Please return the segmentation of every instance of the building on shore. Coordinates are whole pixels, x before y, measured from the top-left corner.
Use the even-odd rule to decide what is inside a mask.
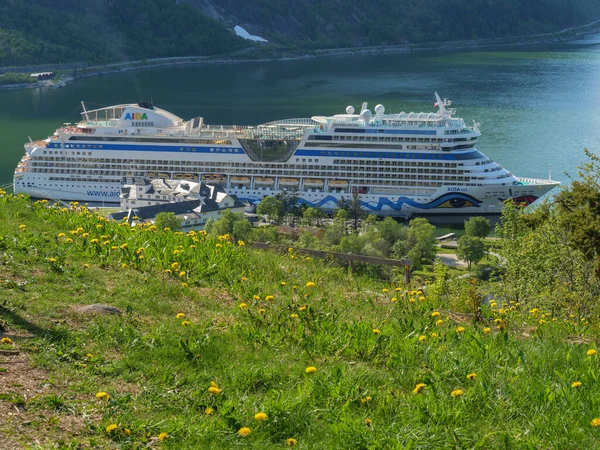
[[[140,178],[129,184],[125,184],[121,189],[121,211],[112,214],[108,217],[118,221],[125,220],[134,226],[140,223],[154,223],[156,215],[162,212],[173,212],[181,221],[182,229],[203,229],[208,218],[219,219],[225,210],[229,210],[236,213],[242,213],[249,207],[246,203],[239,201],[236,196],[227,194],[221,187],[207,184],[188,181],[163,179],[151,180]]]

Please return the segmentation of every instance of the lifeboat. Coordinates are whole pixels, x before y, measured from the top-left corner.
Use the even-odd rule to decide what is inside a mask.
[[[154,178],[156,177],[156,173],[154,172],[148,172],[147,175],[148,178]]]
[[[251,177],[235,176],[231,176],[230,179],[231,183],[234,184],[242,185],[246,185],[250,184],[251,179],[249,178]]]
[[[185,173],[184,175],[183,173],[183,178],[189,180],[197,180],[198,176],[195,174],[189,173]]]
[[[329,184],[330,187],[337,188],[344,188],[348,187],[349,184],[347,180],[330,180],[328,184]]]
[[[203,180],[204,181],[209,182],[215,184],[225,183],[226,180],[226,176],[221,174],[204,174],[202,178]]]
[[[255,177],[254,182],[255,180],[255,185],[260,186],[272,186],[274,183],[274,179],[270,177]]]
[[[279,180],[279,184],[280,186],[289,187],[287,186],[291,187],[298,186],[299,184],[299,180],[295,178],[280,178]]]
[[[184,174],[180,173],[176,173],[174,176],[175,179],[182,179],[184,178]]]
[[[158,177],[161,178],[170,178],[170,175],[168,173],[164,173],[160,172],[162,173],[158,173]]]
[[[303,182],[304,186],[309,188],[312,187],[319,188],[324,186],[324,181],[320,179],[316,179],[306,178]]]

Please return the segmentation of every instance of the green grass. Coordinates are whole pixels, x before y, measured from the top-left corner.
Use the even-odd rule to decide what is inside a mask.
[[[552,317],[543,311],[522,311],[516,302],[483,309],[480,322],[474,314],[480,287],[467,281],[433,281],[424,293],[351,274],[324,261],[252,250],[228,239],[131,227],[104,219],[74,207],[69,210],[32,203],[22,197],[0,196],[0,298],[2,325],[14,343],[1,345],[3,349],[18,349],[26,355],[32,368],[45,374],[45,380],[25,396],[18,383],[0,385],[0,410],[20,406],[41,431],[20,433],[22,424],[12,419],[0,425],[0,431],[27,448],[43,448],[284,448],[290,438],[298,439],[298,448],[414,449],[479,448],[595,448],[600,433],[590,422],[600,416],[599,357],[585,354],[593,347],[599,324],[589,318]],[[101,302],[122,309],[123,315],[98,316],[79,313],[78,306]],[[77,422],[77,434],[58,424]],[[238,436],[241,427],[250,427],[250,436]],[[220,390],[219,396],[209,392],[212,381]],[[265,422],[253,418],[259,411],[267,414]],[[412,393],[418,383],[427,384],[421,393]],[[16,366],[0,364],[9,376]],[[110,398],[96,399],[97,392],[107,392]],[[451,392],[461,389],[464,395],[453,397]],[[447,288],[453,295],[440,295]],[[318,370],[307,374],[310,365]]]

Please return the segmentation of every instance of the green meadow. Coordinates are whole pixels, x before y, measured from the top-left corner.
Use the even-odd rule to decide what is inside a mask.
[[[593,313],[541,301],[537,305],[516,288],[488,302],[483,299],[499,280],[487,283],[467,277],[452,279],[444,268],[436,264],[429,276],[404,287],[401,279],[377,280],[332,262],[299,256],[291,246],[286,253],[264,252],[227,236],[211,236],[201,232],[178,232],[109,221],[78,205],[64,208],[5,194],[0,196],[0,353],[0,448],[65,449],[96,448],[142,449],[247,448],[368,449],[597,449],[600,436],[600,354],[596,353],[599,323]],[[122,314],[94,313],[80,309],[96,303],[118,308]]]

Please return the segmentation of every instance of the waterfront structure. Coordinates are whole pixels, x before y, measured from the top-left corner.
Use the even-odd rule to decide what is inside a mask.
[[[92,110],[83,109],[83,121],[76,125],[66,124],[47,139],[25,144],[26,153],[15,171],[13,190],[34,196],[91,202],[118,202],[122,182],[129,177],[166,178],[204,182],[221,186],[229,193],[255,204],[264,197],[288,190],[295,192],[300,202],[329,211],[335,209],[339,201],[357,197],[366,211],[382,216],[408,217],[417,214],[499,214],[504,200],[512,198],[518,203],[530,204],[560,183],[550,180],[518,178],[475,148],[481,135],[478,124],[467,126],[462,118],[455,117],[450,101],[441,98],[435,93],[437,112],[387,114],[383,105],[377,105],[372,113],[365,102],[358,113],[350,105],[344,114],[280,120],[256,126],[205,125],[202,116],[186,121],[147,102],[120,105]]]

